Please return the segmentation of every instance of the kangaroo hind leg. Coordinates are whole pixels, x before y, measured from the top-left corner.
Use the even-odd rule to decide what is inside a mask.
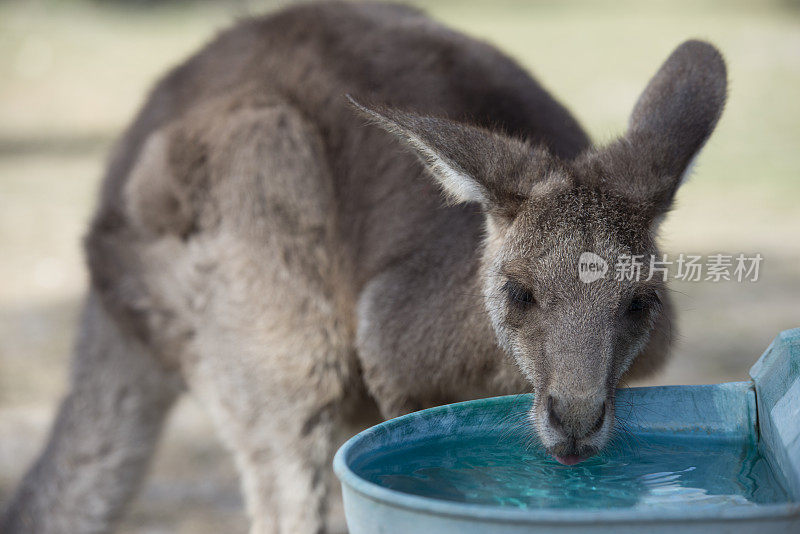
[[[166,414],[181,388],[180,380],[165,370],[138,340],[124,333],[106,311],[97,296],[91,292],[86,302],[73,365],[71,390],[62,402],[45,450],[23,479],[0,525],[0,532],[7,534],[75,534],[107,532],[111,529],[142,479]]]
[[[197,356],[185,368],[186,382],[208,408],[223,438],[234,454],[242,479],[253,534],[317,534],[330,531],[329,503],[333,484],[331,465],[335,436],[346,398],[356,390],[357,372],[353,344],[353,328],[347,317],[348,302],[347,283],[338,257],[331,182],[321,142],[313,127],[291,106],[281,103],[254,104],[202,115],[196,135],[208,151],[209,175],[220,177],[211,196],[219,214],[214,232],[204,233],[202,250],[212,268],[201,269],[204,305],[196,310],[196,335],[191,344]],[[213,124],[201,122],[212,116]]]

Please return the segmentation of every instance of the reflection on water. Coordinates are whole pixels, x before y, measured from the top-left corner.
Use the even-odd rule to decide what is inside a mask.
[[[612,447],[602,455],[572,467],[560,465],[541,451],[526,447],[522,438],[482,437],[462,441],[442,440],[383,453],[353,467],[359,475],[382,486],[403,492],[451,501],[522,508],[566,508],[659,507],[714,504],[752,505],[787,501],[788,497],[763,458],[753,447],[740,443],[695,436],[687,437],[636,435],[627,445]]]

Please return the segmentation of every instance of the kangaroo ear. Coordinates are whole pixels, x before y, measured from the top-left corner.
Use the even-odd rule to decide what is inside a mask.
[[[713,131],[723,110],[727,92],[727,78],[725,62],[716,48],[708,43],[691,39],[683,43],[672,53],[651,80],[637,102],[632,113],[626,137],[639,158],[643,158],[654,174],[651,178],[661,182],[651,185],[651,194],[655,193],[657,203],[670,202],[693,160]]]
[[[536,177],[543,175],[540,165],[548,156],[540,151],[535,151],[526,143],[481,129],[444,119],[418,115],[381,106],[363,106],[348,95],[349,100],[355,108],[377,125],[395,136],[415,152],[448,196],[457,203],[475,202],[481,204],[490,213],[513,217],[529,194]]]

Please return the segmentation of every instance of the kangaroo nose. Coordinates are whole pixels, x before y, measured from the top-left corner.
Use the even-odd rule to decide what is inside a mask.
[[[547,402],[547,412],[551,426],[562,431],[567,435],[576,438],[581,438],[595,433],[602,427],[606,412],[606,404],[604,400],[599,402],[589,398],[558,398],[548,395]]]

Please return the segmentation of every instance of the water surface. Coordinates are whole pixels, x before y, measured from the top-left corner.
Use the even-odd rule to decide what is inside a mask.
[[[602,455],[571,467],[561,465],[540,450],[513,436],[477,437],[465,440],[442,439],[382,453],[352,466],[359,475],[379,485],[402,492],[456,502],[532,509],[543,508],[563,508],[578,509],[686,506],[714,504],[753,505],[789,501],[788,496],[763,458],[754,447],[747,444],[694,435],[688,437],[637,435],[626,437],[625,443],[612,446]]]

